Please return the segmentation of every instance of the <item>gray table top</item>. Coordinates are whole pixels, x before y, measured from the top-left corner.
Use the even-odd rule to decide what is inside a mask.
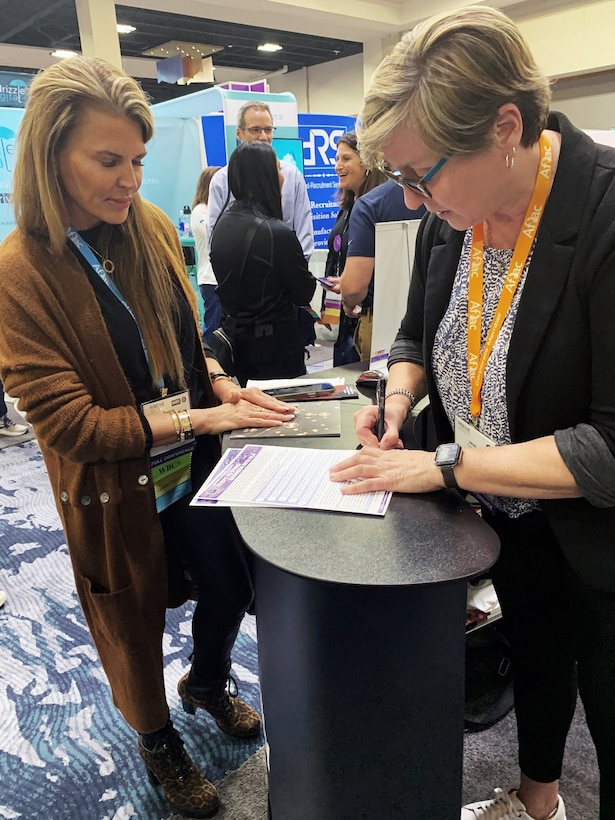
[[[499,547],[498,537],[453,489],[417,495],[394,494],[385,517],[302,510],[234,507],[233,511],[240,530],[250,549],[259,557],[277,567],[302,577],[349,585],[386,586],[427,585],[471,578],[487,570],[497,558]],[[342,434],[340,438],[324,438],[271,440],[266,442],[287,446],[305,446],[338,449],[353,449],[357,446],[352,415],[367,399],[362,397],[357,400],[341,400]],[[354,366],[317,373],[318,377],[344,375],[348,385],[365,366]]]

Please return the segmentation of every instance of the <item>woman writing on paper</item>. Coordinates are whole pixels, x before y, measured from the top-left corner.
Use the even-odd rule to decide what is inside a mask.
[[[566,814],[559,787],[565,743],[579,690],[597,753],[600,772],[600,817],[615,818],[615,361],[615,149],[597,145],[559,113],[549,111],[550,89],[516,26],[498,10],[477,6],[434,17],[405,35],[375,73],[363,108],[360,141],[363,159],[382,165],[404,190],[408,208],[423,202],[430,213],[420,225],[406,315],[391,350],[385,410],[386,431],[379,445],[374,434],[375,412],[371,407],[357,415],[357,432],[364,449],[332,471],[335,480],[362,478],[342,492],[385,490],[428,492],[449,486],[473,493],[480,500],[483,516],[501,538],[501,557],[491,572],[512,644],[520,772],[518,784],[462,809],[462,820],[522,818],[564,820]],[[400,429],[415,401],[428,392],[439,444],[436,453],[398,450]]]
[[[259,734],[259,714],[227,691],[231,648],[253,593],[243,545],[229,510],[189,508],[189,501],[220,456],[219,434],[246,425],[268,426],[288,420],[285,406],[256,391],[242,391],[227,378],[208,378],[193,300],[175,227],[159,209],[139,198],[147,142],[153,136],[153,116],[139,84],[115,67],[97,59],[75,57],[52,66],[33,79],[19,134],[13,198],[18,228],[0,246],[0,363],[4,382],[32,423],[45,461],[64,528],[80,602],[119,710],[139,735],[137,747],[153,783],[160,783],[173,809],[190,817],[208,817],[217,811],[217,792],[191,761],[170,719],[164,687],[162,645],[166,606],[179,606],[186,598],[186,569],[199,595],[193,618],[194,655],[191,669],[178,683],[185,710],[207,709],[222,730],[239,738]],[[163,444],[175,448],[161,454]]]
[[[240,384],[245,385],[248,379],[292,378],[305,374],[305,354],[297,317],[302,305],[308,305],[315,289],[316,282],[309,272],[301,246],[293,230],[282,221],[281,192],[283,178],[275,152],[266,142],[251,141],[240,144],[231,155],[228,167],[229,187],[236,201],[220,217],[213,231],[210,257],[218,284],[217,292],[223,309],[222,327],[233,344],[235,374]]]

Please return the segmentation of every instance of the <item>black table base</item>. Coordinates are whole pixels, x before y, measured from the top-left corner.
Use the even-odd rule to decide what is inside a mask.
[[[347,585],[303,578],[256,558],[257,619],[261,684],[269,758],[270,813],[273,820],[458,820],[461,813],[466,583],[465,579],[433,586],[400,587]]]

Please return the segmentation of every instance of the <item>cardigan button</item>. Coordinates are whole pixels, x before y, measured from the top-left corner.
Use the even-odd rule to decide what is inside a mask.
[[[145,474],[138,476],[138,483],[143,486],[144,485],[148,484],[149,480],[149,476]]]
[[[106,492],[101,493],[100,498],[101,503],[105,504],[106,503],[110,500],[110,495]]]
[[[60,494],[60,500],[65,503],[69,501],[69,496],[68,492],[64,491],[63,490]]]
[[[87,495],[85,495],[81,497],[81,504],[85,506],[87,506],[91,504],[91,497]]]

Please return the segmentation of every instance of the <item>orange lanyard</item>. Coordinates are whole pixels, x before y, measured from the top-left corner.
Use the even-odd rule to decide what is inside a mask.
[[[487,363],[507,314],[529,257],[544,210],[550,187],[553,168],[553,153],[549,138],[543,133],[540,138],[540,162],[534,189],[502,288],[498,304],[481,352],[484,253],[483,236],[483,223],[473,226],[468,291],[468,371],[472,394],[470,406],[470,412],[475,421],[481,414],[481,392]]]

